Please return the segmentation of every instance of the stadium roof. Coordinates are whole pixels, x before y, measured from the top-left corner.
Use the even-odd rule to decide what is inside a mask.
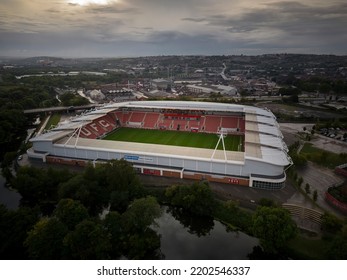
[[[203,102],[181,101],[134,101],[132,102],[128,102],[111,104],[106,106],[105,108],[119,108],[123,107],[134,108],[156,108],[160,109],[164,108],[169,109],[194,110],[206,110],[220,112],[235,112],[246,113],[271,117],[274,118],[274,115],[269,111],[259,108],[249,106],[234,104],[217,103]]]

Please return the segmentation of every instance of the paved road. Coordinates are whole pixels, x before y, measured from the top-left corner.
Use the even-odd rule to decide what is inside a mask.
[[[317,134],[316,134],[314,138],[311,141],[314,145],[315,146],[318,148],[329,151],[335,153],[339,154],[342,153],[347,153],[347,143],[340,140],[333,139],[328,137]]]
[[[329,187],[335,184],[339,184],[344,182],[344,178],[336,174],[331,170],[327,168],[321,167],[313,163],[308,162],[306,167],[298,170],[298,175],[303,177],[304,181],[302,185],[303,189],[307,182],[310,186],[311,192],[312,193],[317,189],[318,195],[317,204],[324,209],[331,212],[335,213],[338,217],[344,217],[341,213],[333,208],[328,204],[326,202],[324,198],[325,193]]]
[[[275,191],[271,191],[251,188],[243,186],[223,184],[221,183],[210,182],[211,188],[220,196],[226,199],[231,199],[239,201],[241,205],[250,206],[254,205],[255,206],[250,208],[255,208],[256,202],[262,198],[266,198],[271,199],[278,202],[282,204],[286,202],[297,192],[295,188],[288,182],[285,188]],[[159,177],[155,177],[143,175],[140,176],[141,180],[145,185],[154,186],[170,186],[175,184],[179,185],[186,184],[191,184],[197,181],[189,180],[183,180],[171,178]]]

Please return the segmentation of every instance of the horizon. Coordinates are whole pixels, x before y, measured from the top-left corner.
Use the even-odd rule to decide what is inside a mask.
[[[347,55],[345,47],[347,36],[345,29],[347,25],[347,4],[341,1],[305,0],[300,2],[281,0],[267,1],[259,3],[253,0],[218,0],[213,2],[206,0],[180,0],[176,1],[162,0],[58,0],[51,1],[32,0],[3,0],[0,4],[1,23],[0,34],[0,56],[25,58],[43,56],[70,58],[84,58],[99,57],[103,58],[161,56],[188,56],[239,55],[243,54],[249,56],[289,53],[298,54],[335,55]]]
[[[182,54],[178,54],[156,55],[147,55],[131,56],[133,55],[125,56],[103,56],[105,57],[100,56],[72,57],[68,57],[49,55],[25,56],[4,56],[0,55],[0,59],[19,59],[17,60],[26,59],[46,58],[57,59],[61,59],[65,60],[72,59],[118,59],[140,58],[163,57],[210,57],[214,56],[219,57],[225,56],[226,57],[233,57],[231,56],[240,57],[249,57],[272,56],[279,55],[296,56],[294,55],[303,56],[327,56],[342,57],[346,57],[347,54],[332,54],[324,53],[320,54],[310,53],[265,53],[263,54],[257,54],[253,55],[243,54],[214,54],[210,55],[194,54],[187,54],[189,55]]]

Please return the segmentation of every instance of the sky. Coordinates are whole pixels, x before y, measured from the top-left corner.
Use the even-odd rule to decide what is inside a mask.
[[[0,0],[0,56],[28,57],[33,56],[88,57],[105,57],[163,55],[252,55],[276,53],[305,53],[347,55],[347,1],[305,0],[296,1],[238,0]]]

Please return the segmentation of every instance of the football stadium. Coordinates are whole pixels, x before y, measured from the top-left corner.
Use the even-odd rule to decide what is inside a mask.
[[[285,171],[292,165],[287,148],[275,117],[270,111],[250,106],[216,103],[180,101],[134,101],[107,105],[98,109],[85,112],[61,123],[56,127],[31,139],[33,146],[27,153],[30,158],[39,159],[45,162],[84,166],[89,163],[94,164],[100,164],[115,159],[123,159],[131,163],[135,170],[141,174],[218,182],[271,190],[284,188],[286,177]]]

